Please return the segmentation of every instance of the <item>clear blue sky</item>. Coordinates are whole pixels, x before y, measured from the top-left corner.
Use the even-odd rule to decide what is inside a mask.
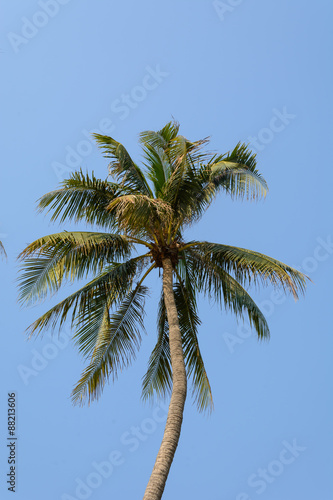
[[[140,402],[141,381],[155,338],[155,295],[152,291],[145,322],[147,331],[137,362],[123,374],[115,385],[107,386],[101,399],[89,408],[73,408],[68,395],[85,366],[64,331],[58,345],[47,336],[28,342],[23,330],[67,292],[28,310],[17,305],[17,254],[35,238],[58,230],[45,216],[36,214],[36,200],[79,166],[105,179],[108,165],[89,138],[90,131],[104,131],[124,144],[137,161],[141,160],[137,139],[139,131],[160,128],[174,116],[181,123],[181,132],[191,140],[211,136],[210,148],[225,153],[239,141],[250,142],[258,154],[258,166],[271,188],[265,202],[234,202],[221,196],[189,236],[257,250],[302,269],[312,279],[305,297],[296,302],[273,295],[271,287],[251,292],[266,313],[271,331],[270,343],[260,343],[230,315],[205,302],[200,303],[201,318],[200,341],[215,400],[215,411],[210,417],[199,415],[188,396],[182,434],[163,499],[260,500],[332,498],[332,268],[333,259],[331,142],[332,116],[331,26],[333,10],[331,2],[246,0],[216,2],[199,0],[126,2],[58,0],[18,0],[2,3],[1,53],[2,81],[0,237],[7,249],[8,261],[0,261],[1,285],[1,403],[0,498],[13,498],[4,483],[8,472],[6,439],[7,393],[16,390],[18,422],[16,500],[66,500],[76,498],[131,500],[142,498],[161,439],[165,412]],[[158,286],[158,275],[150,280],[153,288]]]

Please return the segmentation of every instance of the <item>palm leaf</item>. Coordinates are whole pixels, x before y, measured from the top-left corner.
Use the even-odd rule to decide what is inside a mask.
[[[93,296],[89,302],[89,307],[83,307],[77,312],[73,326],[75,330],[73,337],[74,342],[80,353],[86,359],[92,355],[102,331],[107,327],[107,320],[110,308],[118,302],[120,297],[125,296],[126,289],[124,288],[121,294],[109,295],[103,295]]]
[[[196,170],[193,165],[189,164],[183,173],[180,168],[174,171],[168,183],[165,184],[163,191],[163,199],[169,203],[172,207],[174,212],[174,220],[177,221],[178,227],[184,227],[184,225],[190,225],[197,221],[201,215],[205,207],[203,203],[201,202],[203,189],[197,174]]]
[[[192,390],[193,396],[197,404],[199,411],[213,410],[213,401],[211,389],[209,381],[201,354],[197,334],[197,329],[201,322],[198,316],[195,299],[194,295],[181,282],[177,282],[174,288],[175,300],[177,307],[182,338],[184,356],[188,377],[192,377]]]
[[[241,284],[254,282],[255,285],[259,281],[263,284],[267,284],[268,280],[274,286],[281,286],[284,291],[290,291],[296,300],[299,293],[304,293],[308,277],[287,265],[277,260],[260,253],[241,248],[213,243],[205,242],[193,242],[188,244],[188,247],[198,251],[207,265],[211,262],[219,266],[228,273],[233,273],[236,280]]]
[[[172,373],[169,343],[168,324],[163,292],[162,292],[158,309],[158,313],[157,330],[158,336],[156,344],[150,356],[147,371],[143,378],[142,398],[145,400],[148,399],[152,399],[155,393],[159,397],[163,398],[170,393],[172,386]]]
[[[160,229],[162,225],[166,225],[171,218],[172,214],[172,209],[168,203],[160,199],[150,198],[144,195],[131,194],[119,197],[108,205],[108,210],[113,211],[116,215],[120,227],[129,234],[135,236],[147,236],[153,239],[153,234]]]
[[[145,165],[147,170],[147,174],[150,180],[153,182],[155,190],[155,196],[159,197],[162,192],[164,186],[166,181],[169,177],[171,173],[171,165],[168,156],[166,152],[162,147],[158,146],[153,147],[147,144],[144,149],[145,159],[146,157],[147,162]]]
[[[141,340],[140,329],[143,329],[144,300],[148,290],[145,286],[139,285],[127,295],[116,312],[110,315],[109,311],[105,308],[102,322],[98,321],[98,331],[96,344],[88,366],[84,371],[79,381],[73,390],[72,395],[72,400],[74,404],[82,404],[87,398],[90,403],[93,399],[98,398],[102,391],[106,381],[111,376],[113,380],[117,377],[119,372],[130,364],[135,357],[136,353],[140,346]]]
[[[79,232],[62,232],[40,238],[31,244],[21,252],[19,258],[24,261],[23,272],[20,279],[20,300],[27,302],[44,298],[48,291],[53,292],[57,291],[60,287],[64,278],[74,281],[76,278],[80,279],[87,276],[89,272],[101,271],[105,265],[109,265],[114,260],[128,257],[133,247],[125,236],[105,233]]]
[[[40,198],[38,207],[40,212],[47,209],[53,213],[50,221],[58,220],[62,223],[68,220],[76,222],[84,221],[90,224],[97,224],[102,227],[107,227],[115,230],[117,227],[116,219],[112,219],[111,214],[106,211],[105,207],[122,192],[121,188],[116,184],[96,179],[93,173],[89,178],[88,174],[84,175],[82,171],[78,171],[73,173],[70,178],[62,182],[62,188],[58,189],[47,194]]]
[[[212,395],[210,386],[200,351],[197,336],[197,328],[200,322],[196,309],[194,297],[191,297],[186,288],[180,283],[174,284],[174,292],[176,305],[178,312],[186,368],[188,377],[192,377],[193,396],[200,411],[211,410],[213,406]],[[158,338],[149,360],[148,369],[143,379],[143,388],[142,395],[143,399],[151,399],[154,394],[158,397],[164,397],[171,392],[172,384],[172,373],[169,342],[169,330],[163,294],[162,291],[158,312]]]
[[[75,325],[76,331],[74,337],[75,342],[78,347],[81,354],[86,358],[92,355],[98,340],[99,327],[103,326],[105,310],[118,303],[124,299],[126,293],[128,294],[131,289],[133,281],[131,275],[124,286],[120,290],[113,293],[99,295],[93,298],[93,303],[89,303],[88,307],[81,308],[75,318]],[[136,278],[144,267],[145,255],[141,260],[137,261]],[[155,266],[153,263],[141,278],[138,285],[141,285],[147,276]]]
[[[99,147],[103,150],[105,157],[111,159],[109,167],[110,175],[114,176],[121,185],[132,191],[148,196],[152,196],[152,193],[141,169],[134,163],[129,154],[122,144],[116,141],[110,137],[98,134],[93,134]]]
[[[207,158],[207,153],[202,153],[201,150],[202,146],[207,143],[207,138],[200,141],[192,142],[188,141],[184,136],[178,136],[170,142],[168,153],[172,167],[172,171],[164,187],[163,193],[163,199],[167,200],[171,205],[172,207],[176,207],[179,197],[179,192],[184,181],[186,179],[189,172],[191,173],[196,163],[203,161]]]
[[[201,254],[190,248],[187,252],[188,254],[187,260],[191,283],[195,286],[198,292],[203,292],[212,298],[227,310],[231,310],[238,318],[246,319],[243,316],[247,313],[250,325],[254,327],[257,333],[259,339],[269,338],[269,328],[266,319],[259,308],[245,289],[229,274],[217,264],[203,259]]]
[[[189,164],[198,164],[203,162],[211,157],[211,153],[202,151],[203,146],[209,142],[209,138],[205,138],[197,141],[192,142],[187,139],[184,136],[178,135],[170,141],[168,150],[168,154],[171,161],[173,163],[174,169],[180,166],[184,167]]]
[[[229,153],[215,157],[209,162],[207,171],[208,179],[208,184],[212,183],[217,191],[223,189],[233,196],[257,199],[258,197],[265,196],[268,190],[267,183],[259,172],[256,167],[256,154],[251,151],[246,144],[238,143],[234,149]]]
[[[145,131],[139,134],[139,139],[140,143],[145,147],[157,148],[161,148],[165,151],[167,151],[170,145],[170,141],[176,138],[178,134],[179,128],[179,123],[175,121],[171,121],[166,124],[162,129],[156,132],[154,131]]]
[[[132,285],[134,277],[140,272],[142,264],[145,262],[146,256],[141,256],[122,263],[114,263],[107,268],[98,276],[49,310],[33,323],[29,326],[27,330],[30,336],[40,333],[41,331],[49,329],[54,330],[58,323],[59,328],[64,324],[70,311],[72,311],[71,318],[72,327],[76,325],[76,319],[77,315],[82,315],[86,313],[92,312],[93,308],[98,300],[103,300],[106,296],[111,304],[125,296]]]

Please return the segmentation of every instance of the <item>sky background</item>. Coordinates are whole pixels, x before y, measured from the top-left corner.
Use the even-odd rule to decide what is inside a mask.
[[[165,409],[141,402],[141,383],[156,336],[156,298],[160,286],[157,272],[150,280],[151,298],[146,305],[146,335],[136,362],[112,385],[107,385],[100,400],[86,408],[73,407],[69,396],[85,365],[70,340],[70,328],[64,328],[58,341],[47,335],[28,342],[24,332],[27,326],[72,289],[68,288],[35,308],[21,308],[17,302],[17,255],[28,243],[43,235],[74,227],[51,225],[47,216],[36,213],[36,200],[79,167],[105,179],[108,163],[90,141],[90,132],[101,130],[123,143],[137,162],[142,160],[137,134],[146,129],[157,130],[174,117],[181,123],[181,133],[191,140],[211,136],[210,149],[226,153],[240,141],[249,143],[258,154],[258,167],[271,188],[265,200],[254,203],[219,197],[198,225],[186,237],[229,244],[259,251],[296,267],[312,278],[305,296],[298,301],[276,295],[271,287],[250,291],[270,322],[271,342],[261,343],[232,316],[201,300],[200,344],[214,396],[215,409],[210,417],[198,413],[189,392],[180,442],[162,500],[181,498],[220,500],[332,499],[332,312],[332,279],[333,243],[331,192],[330,140],[332,132],[332,2],[227,0],[223,2],[196,0],[96,2],[15,0],[1,3],[1,159],[0,234],[9,258],[0,262],[1,288],[1,398],[0,497],[13,498],[7,488],[7,392],[17,392],[17,500],[142,499],[162,437]]]

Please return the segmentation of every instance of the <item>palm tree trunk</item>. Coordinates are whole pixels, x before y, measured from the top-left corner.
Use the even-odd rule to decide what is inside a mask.
[[[174,297],[173,286],[173,272],[171,260],[168,258],[163,260],[163,287],[164,297],[169,327],[169,341],[171,358],[173,385],[167,420],[162,441],[155,463],[153,470],[144,495],[143,500],[160,500],[162,496],[173,459],[179,440],[182,422],[187,389],[187,380],[177,310]]]

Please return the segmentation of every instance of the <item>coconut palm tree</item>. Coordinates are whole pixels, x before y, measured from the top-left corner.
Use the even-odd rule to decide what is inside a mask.
[[[45,195],[39,201],[39,209],[51,211],[53,221],[84,223],[99,227],[102,232],[61,232],[40,238],[29,245],[20,255],[23,265],[20,287],[21,302],[37,301],[58,290],[64,282],[90,277],[90,281],[49,310],[28,328],[29,334],[36,334],[48,328],[60,327],[70,317],[78,349],[87,360],[87,365],[72,393],[72,402],[80,404],[98,398],[109,376],[113,381],[122,369],[132,362],[140,345],[144,304],[148,291],[144,280],[155,270],[162,271],[161,295],[157,312],[157,340],[148,363],[148,369],[143,378],[143,399],[171,395],[164,435],[143,500],[161,499],[180,435],[188,381],[192,383],[193,395],[199,410],[210,410],[213,404],[211,388],[200,351],[198,340],[199,318],[197,308],[198,293],[204,293],[243,320],[246,316],[260,339],[269,338],[269,330],[265,317],[245,289],[252,284],[269,282],[296,297],[305,289],[305,276],[296,270],[268,256],[241,248],[203,241],[185,241],[184,231],[201,217],[219,192],[224,192],[234,197],[258,198],[267,194],[266,182],[256,168],[256,158],[245,144],[239,144],[229,153],[218,155],[204,151],[207,139],[191,142],[179,134],[179,123],[169,122],[159,132],[147,131],[140,134],[145,160],[143,170],[134,162],[122,144],[107,136],[94,134],[97,142],[110,162],[109,171],[112,180],[100,180],[79,170],[63,182],[60,188]]]

